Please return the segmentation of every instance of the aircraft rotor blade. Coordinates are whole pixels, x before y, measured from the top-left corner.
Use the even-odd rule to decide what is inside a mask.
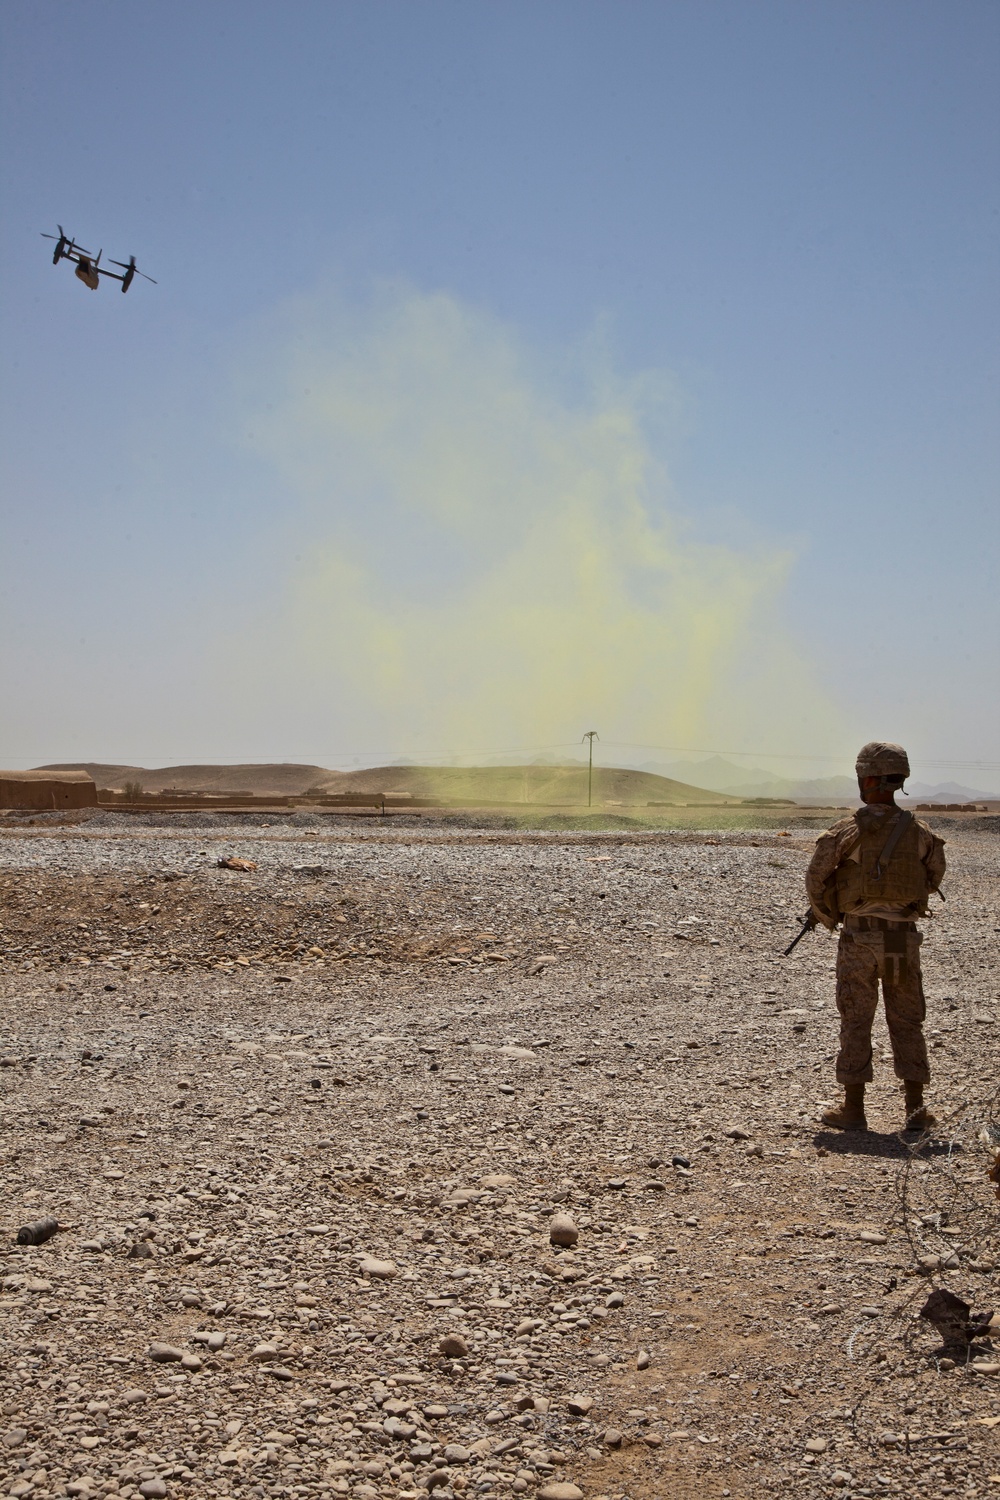
[[[134,256],[129,263],[125,263],[114,261],[110,261],[110,263],[121,267],[126,271],[130,269],[136,274],[140,275],[154,284],[158,284],[155,279],[137,269]]]

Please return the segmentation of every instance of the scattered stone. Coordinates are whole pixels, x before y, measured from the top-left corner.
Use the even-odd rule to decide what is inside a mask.
[[[190,1335],[191,1341],[199,1343],[207,1347],[210,1352],[218,1352],[225,1347],[227,1340],[227,1334],[223,1331],[211,1331],[199,1330]]]
[[[637,1370],[644,1370],[650,1367],[651,1361],[651,1357],[649,1352],[645,1350],[640,1350],[636,1360],[636,1366]]]
[[[829,1441],[821,1437],[815,1437],[806,1440],[805,1445],[805,1450],[810,1453],[818,1454],[827,1452],[829,1447]]]
[[[4,1017],[0,1158],[11,1218],[0,1268],[0,1471],[12,1496],[131,1493],[157,1479],[175,1496],[279,1494],[298,1500],[528,1500],[552,1484],[653,1494],[674,1484],[690,1494],[828,1492],[966,1489],[996,1433],[999,1328],[989,1329],[996,1198],[984,1171],[981,1109],[948,1116],[953,1151],[906,1157],[843,1150],[815,1129],[812,1078],[833,1093],[833,944],[779,963],[775,927],[733,913],[797,910],[804,864],[825,813],[801,808],[775,867],[775,838],[737,827],[672,835],[568,829],[470,828],[478,813],[447,824],[431,808],[395,821],[297,811],[261,818],[141,821],[138,836],[102,808],[87,829],[0,826],[0,996]],[[948,833],[956,880],[978,896],[949,903],[947,954],[967,991],[949,1025],[964,1026],[989,980],[978,943],[994,833]],[[944,1282],[974,1305],[954,1347],[914,1316],[929,1291]],[[989,1048],[963,1053],[962,1097],[991,1097]],[[46,1245],[13,1246],[17,1225],[52,1211],[70,1222]],[[793,1059],[773,1068],[793,998],[811,1007]],[[253,880],[214,868],[220,837],[261,865]],[[890,1126],[893,1086],[884,1062],[871,1096],[881,1126]],[[700,917],[666,962],[658,945],[686,913]],[[559,966],[530,981],[528,958],[559,941]],[[322,841],[323,876],[295,876],[313,837]],[[553,1246],[547,1237],[557,1214],[575,1222],[577,1243]],[[177,1348],[161,1365],[145,1354],[151,1338]],[[52,1167],[64,1143],[76,1162],[69,1178]],[[827,1452],[804,1451],[818,1424],[827,1428]],[[935,1253],[921,1296],[915,1256]],[[162,870],[190,866],[190,879],[163,884]],[[521,961],[484,969],[490,948]],[[376,1259],[398,1271],[382,1278],[362,1268]],[[785,1375],[764,1378],[774,1348]]]
[[[440,1352],[448,1358],[461,1359],[468,1357],[470,1351],[467,1342],[458,1334],[448,1334],[441,1339],[438,1346]]]
[[[139,1483],[139,1493],[146,1500],[163,1500],[169,1493],[167,1485],[161,1478],[155,1478]]]
[[[538,1500],[583,1500],[584,1493],[576,1484],[569,1482],[552,1482],[544,1485],[538,1492]]]

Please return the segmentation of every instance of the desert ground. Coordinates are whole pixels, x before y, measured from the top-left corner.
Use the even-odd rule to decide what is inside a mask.
[[[10,1496],[351,1496],[366,1500],[435,1496],[745,1500],[762,1495],[980,1497],[1000,1493],[1000,1322],[963,1347],[917,1316],[933,1287],[948,1287],[980,1314],[998,1308],[998,1206],[983,1129],[997,1119],[998,818],[935,819],[948,844],[947,900],[925,925],[924,966],[938,1127],[926,1139],[899,1136],[901,1105],[880,1017],[867,1135],[835,1134],[815,1122],[835,1093],[834,938],[814,933],[782,959],[804,905],[802,881],[815,826],[530,831],[457,819],[131,817],[102,811],[70,819],[0,819],[0,1475]],[[16,1244],[17,1229],[50,1216],[61,1228],[40,1245]],[[227,855],[256,863],[254,871],[219,868]]]

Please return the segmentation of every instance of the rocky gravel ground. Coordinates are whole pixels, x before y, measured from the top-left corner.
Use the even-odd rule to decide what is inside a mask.
[[[997,1306],[997,1200],[982,1130],[997,1113],[997,819],[942,820],[951,870],[924,947],[938,1128],[923,1142],[895,1135],[902,1116],[881,1020],[868,1135],[839,1135],[816,1126],[817,1110],[834,1096],[833,938],[810,935],[788,961],[814,829],[536,834],[441,823],[347,824],[319,818],[130,821],[106,813],[66,826],[0,824],[0,1472],[7,1495],[420,1497],[708,1497],[996,1494],[1000,1478],[1000,1324],[962,1350],[917,1316],[932,1286],[948,1287],[981,1313]],[[51,1215],[62,1227],[41,1245],[16,1245],[18,1228]],[[226,854],[255,862],[256,871],[218,868]]]

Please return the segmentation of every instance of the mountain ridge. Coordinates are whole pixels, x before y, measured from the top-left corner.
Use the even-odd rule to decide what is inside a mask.
[[[582,805],[587,803],[587,765],[518,765],[475,767],[391,765],[345,772],[296,763],[196,764],[151,768],[108,763],[52,763],[38,770],[85,770],[100,787],[122,791],[126,782],[138,782],[146,792],[178,791],[293,796],[351,793],[392,794],[447,801]],[[644,806],[648,803],[668,805],[736,805],[739,798],[629,768],[593,767],[593,795],[595,805]]]

